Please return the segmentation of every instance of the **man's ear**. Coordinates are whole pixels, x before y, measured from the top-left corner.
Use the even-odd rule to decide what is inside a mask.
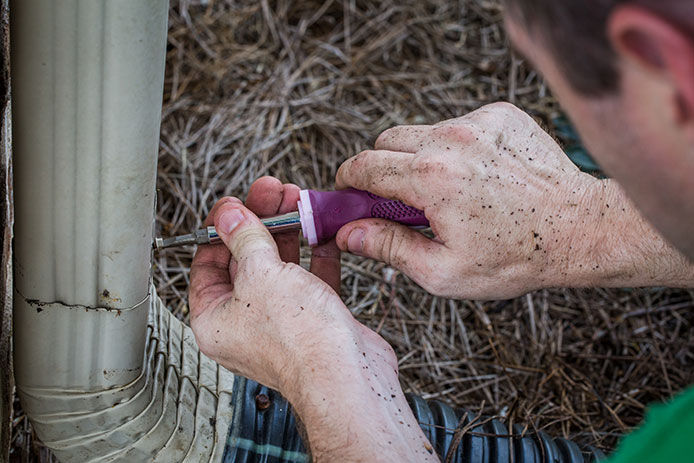
[[[637,6],[625,5],[616,7],[608,19],[607,32],[610,42],[621,59],[625,60],[649,73],[656,73],[670,82],[675,91],[677,118],[678,122],[685,124],[694,122],[694,37],[684,32],[682,28],[653,12]]]

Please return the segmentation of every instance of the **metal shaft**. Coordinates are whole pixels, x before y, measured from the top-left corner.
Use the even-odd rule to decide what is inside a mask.
[[[154,247],[157,250],[172,247],[197,244],[213,244],[219,242],[220,239],[213,225],[205,228],[194,231],[193,233],[166,238],[159,237],[155,238]],[[268,229],[272,233],[278,233],[301,229],[300,214],[297,211],[268,218],[262,218],[261,221]]]

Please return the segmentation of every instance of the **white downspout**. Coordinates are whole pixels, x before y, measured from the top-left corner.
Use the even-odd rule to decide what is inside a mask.
[[[163,307],[151,287],[151,252],[156,166],[164,73],[168,0],[10,0],[11,23],[16,226],[15,231],[15,291],[14,318],[15,379],[22,404],[42,441],[63,461],[221,461],[232,412],[231,401],[233,375],[198,353],[192,333]]]
[[[0,0],[0,244],[0,260],[2,264],[0,268],[0,461],[8,461],[12,430],[11,423],[14,384],[13,383],[11,345],[12,297],[13,292],[12,279],[12,252],[13,202],[11,160],[12,155],[11,134],[11,115],[9,69],[9,39],[8,16],[8,0]]]

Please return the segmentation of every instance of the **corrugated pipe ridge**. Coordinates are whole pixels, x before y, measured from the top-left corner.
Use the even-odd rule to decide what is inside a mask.
[[[517,424],[513,426],[513,433],[501,420],[482,417],[470,424],[476,415],[468,411],[457,410],[439,401],[427,401],[416,395],[408,395],[408,402],[422,429],[443,461],[453,463],[591,463],[606,459],[605,454],[599,450],[589,446],[582,449],[569,439],[551,437],[542,431],[535,433]],[[275,391],[245,378],[237,378],[234,385],[234,415],[224,457],[224,463],[301,463],[309,461],[304,446],[296,429],[294,416],[288,403]],[[468,428],[465,432],[456,432]]]
[[[553,438],[541,431],[536,433],[525,429],[521,425],[515,424],[512,431],[500,420],[480,418],[474,422],[475,416],[472,412],[454,409],[440,401],[427,401],[415,395],[409,395],[408,401],[423,430],[438,453],[447,461],[465,463],[489,462],[500,463],[512,462],[519,463],[590,463],[604,459],[606,455],[591,446],[582,450],[576,443],[564,438]],[[470,430],[456,439],[456,431],[470,425]]]
[[[89,392],[73,391],[18,386],[18,393],[39,437],[62,461],[95,462],[138,462],[221,461],[233,413],[232,397],[235,376],[199,352],[192,331],[172,315],[153,293],[147,328],[147,339],[142,372],[135,380],[121,387]],[[38,316],[57,309],[44,306]],[[35,303],[31,310],[42,307]]]

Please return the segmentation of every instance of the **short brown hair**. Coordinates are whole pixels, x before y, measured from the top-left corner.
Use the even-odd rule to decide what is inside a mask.
[[[661,16],[681,28],[688,33],[694,35],[694,9],[690,0],[502,0],[510,17],[528,28],[530,33],[538,35],[549,48],[561,71],[575,90],[587,96],[599,96],[615,92],[619,86],[619,75],[616,62],[616,55],[608,39],[606,31],[607,20],[615,7],[624,4],[632,4],[646,8]]]

